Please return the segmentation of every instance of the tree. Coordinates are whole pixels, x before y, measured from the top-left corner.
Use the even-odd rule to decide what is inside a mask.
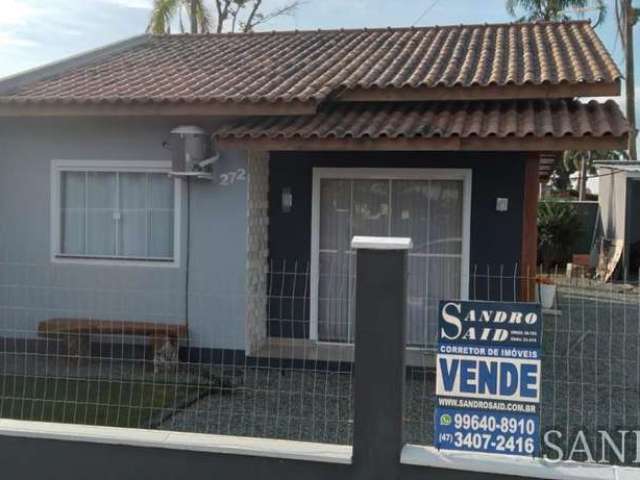
[[[547,271],[554,265],[564,264],[570,260],[576,240],[580,235],[582,227],[582,222],[575,208],[571,203],[556,201],[539,202],[537,214],[538,246],[538,259],[543,265]]]
[[[518,22],[531,21],[561,21],[570,20],[574,14],[581,15],[593,12],[597,15],[593,25],[598,25],[604,21],[607,11],[607,7],[604,0],[506,0],[506,8],[509,14],[516,18]]]
[[[180,32],[185,31],[182,19],[184,14],[188,16],[190,24],[190,31],[192,34],[199,33],[207,33],[210,29],[211,18],[205,4],[205,0],[154,0],[153,6],[148,26],[146,31],[156,34],[171,33],[171,26],[173,19],[177,16],[179,19]]]
[[[191,28],[191,33],[205,33],[212,31],[219,33],[226,31],[237,32],[235,31],[248,32],[253,31],[257,26],[268,22],[278,17],[292,14],[301,4],[303,0],[292,0],[280,7],[264,12],[264,0],[212,0],[214,14],[207,7],[207,0],[154,0],[154,5],[147,30],[153,33],[171,33],[171,22],[178,16],[180,30],[184,31],[182,19],[185,14],[189,17]]]
[[[564,151],[564,155],[554,164],[551,176],[551,185],[553,190],[557,192],[564,192],[572,189],[571,181],[571,177],[576,171],[580,172],[578,178],[578,191],[581,200],[584,200],[586,192],[586,182],[589,175],[594,175],[597,173],[594,161],[603,160],[622,160],[629,159],[626,150],[599,150],[577,151]]]
[[[299,0],[293,0],[274,10],[264,13],[261,10],[263,6],[263,0],[215,0],[216,6],[218,13],[217,31],[221,33],[227,25],[231,32],[239,31],[246,32],[252,31],[259,25],[266,23],[275,18],[293,14],[302,2]]]

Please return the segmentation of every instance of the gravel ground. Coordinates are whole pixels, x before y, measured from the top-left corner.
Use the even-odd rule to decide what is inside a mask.
[[[173,416],[161,427],[173,430],[239,435],[346,444],[351,443],[353,411],[351,374],[347,373],[298,371],[250,368],[245,370],[244,382],[241,387],[224,392],[215,392]]]
[[[621,291],[613,295],[604,295],[601,290],[563,288],[560,293],[558,307],[560,315],[545,315],[543,341],[542,430],[559,429],[566,440],[579,428],[595,434],[601,428],[612,432],[622,427],[632,429],[640,427],[640,307],[637,297]],[[350,443],[352,423],[351,379],[349,374],[299,372],[270,372],[254,370],[247,372],[247,379],[243,389],[225,396],[215,394],[203,399],[171,419],[168,428],[339,443]],[[405,436],[409,443],[432,444],[435,381],[431,372],[406,379]]]
[[[605,286],[605,290],[590,288],[560,288],[558,307],[562,316],[545,316],[543,343],[543,363],[542,418],[543,430],[554,429],[561,431],[565,439],[579,429],[586,430],[595,441],[597,430],[606,430],[611,433],[621,429],[633,430],[640,428],[640,305],[638,292],[634,290],[630,295],[624,287],[617,288],[614,293]]]

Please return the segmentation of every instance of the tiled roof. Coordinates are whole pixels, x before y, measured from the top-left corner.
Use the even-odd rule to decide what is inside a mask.
[[[585,22],[451,26],[443,27],[227,34],[150,36],[127,48],[84,60],[44,78],[28,78],[0,96],[0,103],[63,102],[69,104],[87,102],[124,103],[249,101],[254,102],[322,101],[345,90],[358,89],[441,87],[445,88],[506,86],[612,84],[620,78],[619,70],[590,25]]]
[[[463,138],[475,137],[479,138],[574,137],[624,137],[629,131],[629,126],[617,104],[611,100],[601,104],[594,100],[587,103],[571,100],[522,100],[518,101],[392,103],[341,103],[327,104],[314,116],[256,117],[234,121],[220,127],[214,134],[217,139],[307,139],[448,138],[456,137]]]

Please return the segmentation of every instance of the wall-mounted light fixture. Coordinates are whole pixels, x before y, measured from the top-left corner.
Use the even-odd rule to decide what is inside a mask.
[[[497,198],[496,201],[496,211],[499,212],[504,212],[508,211],[508,205],[509,203],[508,198]]]
[[[282,213],[290,213],[292,209],[293,203],[293,198],[292,191],[290,187],[284,187],[282,190],[282,197],[281,201],[282,205]]]

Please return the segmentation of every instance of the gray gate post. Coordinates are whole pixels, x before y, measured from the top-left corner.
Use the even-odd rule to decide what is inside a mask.
[[[411,248],[411,239],[383,237],[353,237],[352,248],[357,251],[356,286],[354,393],[354,404],[353,465],[356,478],[371,480],[389,480],[398,477],[403,438],[403,405],[405,372],[407,251]]]

